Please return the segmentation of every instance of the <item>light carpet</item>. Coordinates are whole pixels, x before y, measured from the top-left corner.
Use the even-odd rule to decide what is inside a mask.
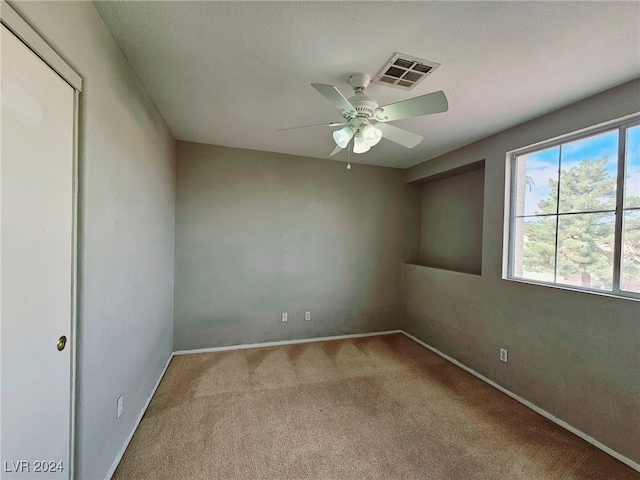
[[[271,480],[334,479],[529,479],[640,479],[640,474],[401,334],[221,352],[175,356],[114,475],[113,479],[267,479]]]

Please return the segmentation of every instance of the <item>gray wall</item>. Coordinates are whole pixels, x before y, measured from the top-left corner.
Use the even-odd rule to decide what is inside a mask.
[[[91,2],[12,2],[13,7],[85,78],[85,89],[81,96],[80,129],[80,175],[79,294],[76,441],[77,479],[103,479],[122,447],[172,351],[175,149],[173,137],[93,6]],[[116,421],[116,399],[124,393],[124,415]]]
[[[422,185],[421,224],[421,244],[420,263],[431,266],[480,274],[482,263],[483,202],[484,192],[484,168],[473,171]]]
[[[506,152],[530,144],[640,111],[640,80],[636,80],[558,111],[411,168],[407,172],[407,181],[415,181],[481,159],[486,159],[484,203],[482,276],[478,276],[413,265],[403,266],[403,325],[405,330],[636,462],[640,462],[640,308],[640,302],[502,280]],[[500,346],[509,349],[509,363],[500,362],[498,356]]]
[[[419,203],[419,189],[404,184],[404,170],[356,165],[350,171],[340,162],[182,142],[177,142],[176,267],[174,346],[176,350],[396,329],[400,323],[401,263],[416,256],[418,233],[414,223],[405,222],[405,201],[411,198],[414,206]],[[312,322],[303,321],[304,310],[311,310]],[[283,323],[280,319],[281,312],[289,312],[289,322]],[[405,227],[412,240],[405,243]],[[415,216],[415,208],[406,210]]]

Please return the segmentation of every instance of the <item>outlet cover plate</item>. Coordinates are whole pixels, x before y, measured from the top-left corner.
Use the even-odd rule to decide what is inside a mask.
[[[503,348],[500,348],[500,360],[506,363],[507,361],[508,363],[508,350]]]
[[[123,412],[123,395],[120,395],[117,400],[117,412],[116,419],[119,419]]]

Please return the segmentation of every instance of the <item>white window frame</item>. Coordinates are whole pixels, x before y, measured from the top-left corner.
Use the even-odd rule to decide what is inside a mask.
[[[503,270],[503,279],[523,283],[547,286],[556,288],[635,300],[640,300],[640,293],[620,289],[623,217],[625,209],[623,204],[626,169],[626,152],[627,130],[640,124],[640,114],[634,114],[626,117],[524,147],[507,153],[506,184],[506,223],[507,228],[506,235],[504,261],[506,266]],[[557,147],[563,144],[575,142],[618,129],[618,158],[616,198],[615,210],[607,210],[615,213],[613,273],[612,289],[608,290],[525,278],[514,276],[514,264],[516,208],[516,162],[518,157],[540,151]],[[570,212],[571,214],[590,213],[596,212]],[[555,251],[557,255],[557,230]]]

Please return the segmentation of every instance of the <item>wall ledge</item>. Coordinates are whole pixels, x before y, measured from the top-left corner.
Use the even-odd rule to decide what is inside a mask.
[[[480,271],[470,271],[437,266],[419,262],[405,262],[404,265],[408,265],[426,269],[430,269],[434,270],[450,272],[468,275],[476,276],[480,276],[482,275]]]

